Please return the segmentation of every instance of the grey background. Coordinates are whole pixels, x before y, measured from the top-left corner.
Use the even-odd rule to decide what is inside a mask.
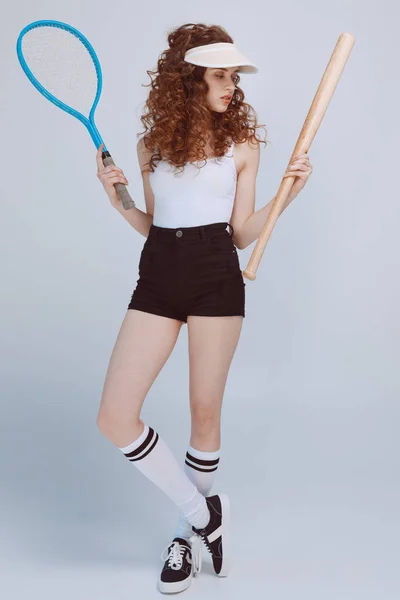
[[[95,121],[115,160],[130,180],[130,192],[143,211],[144,201],[136,153],[136,135],[142,128],[139,118],[148,91],[146,69],[152,69],[166,44],[167,30],[189,21],[224,25],[242,52],[261,67],[258,76],[242,76],[241,84],[271,142],[262,153],[257,185],[257,210],[274,196],[315,92],[340,32],[350,31],[357,41],[309,154],[315,171],[303,191],[280,217],[266,249],[255,282],[247,282],[247,316],[225,392],[222,427],[222,458],[213,491],[227,491],[232,503],[235,565],[225,581],[213,576],[208,561],[186,595],[195,598],[241,598],[256,594],[275,599],[358,600],[399,598],[399,374],[399,275],[398,110],[399,13],[396,1],[261,1],[218,3],[205,0],[196,7],[186,2],[46,2],[12,2],[4,6],[1,30],[1,136],[2,140],[1,215],[1,435],[0,590],[9,600],[27,598],[129,599],[160,597],[155,585],[162,565],[160,556],[175,530],[179,511],[164,494],[136,470],[97,429],[96,418],[108,360],[136,280],[139,256],[144,240],[111,206],[96,176],[95,148],[83,125],[45,100],[31,85],[18,65],[14,46],[20,30],[31,21],[47,18],[70,22],[87,36],[99,54],[105,83]],[[142,418],[159,431],[182,462],[189,438],[187,327],[183,328],[175,350],[145,400]],[[239,254],[244,269],[254,245]]]

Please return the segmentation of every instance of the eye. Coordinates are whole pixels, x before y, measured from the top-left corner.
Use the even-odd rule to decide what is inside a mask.
[[[236,76],[232,78],[235,84],[239,81],[239,77],[237,76]],[[218,75],[217,73],[216,77],[222,79],[220,78],[224,78],[224,76],[222,75]]]

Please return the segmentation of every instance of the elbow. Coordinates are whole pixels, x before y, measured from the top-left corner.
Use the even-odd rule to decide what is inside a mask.
[[[248,244],[243,244],[239,246],[236,247],[240,250],[244,250],[250,245]]]
[[[243,244],[243,242],[238,236],[234,235],[233,238],[233,242],[237,249],[242,250],[247,246]]]
[[[241,242],[239,237],[236,232],[235,232],[232,237],[232,241],[234,245],[235,245],[237,249],[241,250],[242,248]]]

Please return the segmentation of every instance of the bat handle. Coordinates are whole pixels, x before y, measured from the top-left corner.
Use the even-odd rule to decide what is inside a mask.
[[[126,186],[118,181],[114,186],[119,198],[125,210],[132,209],[135,205],[135,203],[131,197]],[[102,158],[104,166],[113,165],[115,164],[109,152],[104,150],[102,153]]]
[[[254,281],[256,278],[256,272],[252,271],[248,268],[243,271],[243,276],[252,281]]]

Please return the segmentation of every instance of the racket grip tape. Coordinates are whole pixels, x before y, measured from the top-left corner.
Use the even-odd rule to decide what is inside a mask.
[[[120,200],[121,200],[123,207],[127,210],[133,208],[135,205],[135,203],[131,197],[126,186],[118,181],[114,186]],[[102,158],[104,166],[113,165],[115,164],[109,152],[104,150],[102,153]]]

